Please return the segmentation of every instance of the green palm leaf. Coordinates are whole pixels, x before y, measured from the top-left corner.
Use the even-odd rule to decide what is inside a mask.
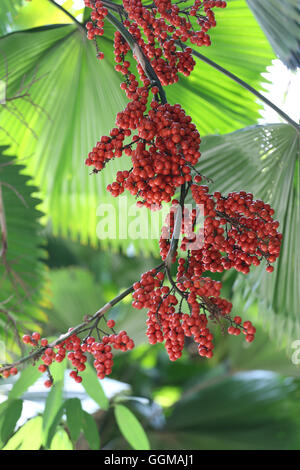
[[[2,238],[1,242],[0,281],[1,288],[0,303],[0,333],[3,338],[7,329],[17,332],[18,322],[27,322],[31,320],[41,320],[46,317],[34,307],[39,295],[39,290],[42,284],[43,274],[43,266],[41,260],[44,256],[42,248],[43,240],[40,235],[41,228],[39,221],[42,214],[37,208],[41,201],[32,195],[37,192],[37,188],[28,184],[30,178],[22,174],[25,166],[17,164],[15,159],[4,154],[6,147],[0,147],[0,166],[1,232]]]
[[[252,95],[233,81],[205,63],[197,59],[197,65],[189,78],[181,78],[178,84],[168,88],[167,95],[171,102],[179,102],[191,115],[201,134],[225,133],[257,122],[260,108]],[[274,56],[265,36],[244,0],[230,0],[226,9],[216,11],[217,27],[210,31],[212,47],[195,48],[199,52],[247,82],[257,89],[261,91],[261,75],[270,64]]]
[[[53,268],[49,273],[49,288],[51,292],[51,306],[48,310],[48,317],[51,318],[51,324],[48,329],[47,333],[53,333],[67,331],[70,326],[81,323],[84,315],[91,315],[95,312],[110,299],[119,294],[114,283],[96,282],[90,272],[84,269],[73,266],[69,268],[54,270]],[[128,333],[134,340],[135,344],[140,344],[145,342],[145,333],[146,317],[145,312],[141,312],[137,318],[134,310],[131,306],[131,299],[129,296],[126,302],[115,307],[107,318],[111,316],[116,320],[118,330],[126,329]],[[122,279],[125,285],[132,282],[128,277],[128,272],[123,274]],[[109,332],[103,319],[100,324],[102,329]],[[119,277],[121,276],[120,272],[115,265],[116,272]],[[135,269],[134,276],[139,275]],[[104,271],[105,266],[101,267]],[[98,261],[100,264],[100,257]]]
[[[268,3],[264,0],[246,0],[249,5],[278,57],[291,69],[295,69],[300,66],[300,5],[298,0],[268,0]]]
[[[261,371],[253,371],[229,376],[208,377],[196,384],[183,395],[182,399],[175,404],[165,426],[165,432],[152,433],[152,447],[156,449],[167,448],[177,449],[230,450],[263,449],[267,450],[276,449],[299,449],[299,435],[298,402],[297,393],[299,386],[298,382],[285,381],[278,375],[271,372]]]
[[[9,35],[0,40],[0,46],[5,47],[9,70],[13,70],[7,94],[12,96],[16,91],[20,81],[26,72],[29,80],[38,65],[38,75],[45,77],[32,88],[32,100],[41,107],[37,109],[28,103],[20,101],[17,105],[24,116],[29,127],[21,126],[19,121],[5,110],[1,114],[1,123],[20,145],[16,150],[28,152],[34,156],[27,160],[28,172],[35,175],[36,181],[40,181],[45,198],[45,206],[48,210],[55,230],[67,235],[70,228],[73,236],[80,233],[82,241],[87,242],[89,238],[96,242],[97,210],[101,195],[105,195],[108,182],[112,179],[117,167],[120,167],[120,161],[112,163],[100,177],[90,176],[90,172],[83,162],[87,154],[103,133],[107,134],[114,123],[116,113],[125,106],[125,100],[120,88],[120,79],[114,70],[112,62],[106,61],[99,62],[95,57],[94,47],[74,25],[41,28],[31,31]],[[104,39],[102,48],[109,57],[112,53],[112,42]],[[39,138],[34,139],[28,127],[34,129]],[[125,169],[127,162],[124,158],[121,163]]]

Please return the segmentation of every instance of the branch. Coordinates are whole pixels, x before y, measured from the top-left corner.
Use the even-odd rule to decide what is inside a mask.
[[[123,6],[124,5],[118,4],[114,4],[116,3],[111,2],[108,0],[102,0],[103,5],[108,9],[112,10],[120,14],[120,15],[123,13],[125,17],[126,12]]]
[[[300,125],[298,124],[292,119],[281,109],[260,93],[254,88],[246,82],[241,79],[234,74],[200,53],[194,49],[191,50],[193,55],[225,75],[229,78],[237,83],[254,95],[263,102],[270,107],[282,117],[286,121],[296,129],[300,134]],[[109,13],[107,18],[110,22],[114,24],[128,42],[134,53],[136,52],[134,50],[135,46],[131,43],[135,41],[134,40],[130,33],[126,29],[114,16]],[[125,12],[125,9],[120,5],[115,4],[112,2],[104,0],[103,3],[105,3],[106,8],[115,11],[121,12]],[[184,50],[187,46],[180,41],[176,41],[175,44]],[[146,58],[146,64],[150,66],[155,75],[156,75],[151,65]],[[157,83],[158,78],[156,76],[156,81]],[[136,47],[140,48],[136,43]],[[142,66],[144,65],[140,62]]]
[[[229,78],[237,83],[254,95],[268,106],[272,108],[276,112],[286,121],[296,129],[300,134],[300,125],[298,124],[292,119],[281,109],[260,93],[254,88],[246,82],[241,79],[234,74],[200,53],[194,49],[191,50],[193,55],[225,75]],[[132,40],[134,41],[131,35],[126,29],[114,16],[109,14],[111,18],[106,18],[112,23],[111,19],[114,18],[114,22],[115,26],[118,22],[122,29],[122,30],[117,27],[118,29],[127,41],[134,52],[134,45],[132,48]],[[120,12],[125,12],[125,9],[120,5],[115,4],[109,1],[103,0],[107,9]],[[180,41],[176,41],[175,44],[184,50],[187,46]],[[154,73],[155,73],[152,67],[148,61],[147,61]],[[151,7],[156,5],[154,4],[149,6]]]
[[[162,104],[167,103],[166,96],[160,81],[155,72],[149,61],[138,44],[133,37],[129,32],[117,18],[109,12],[105,18],[112,24],[116,27],[116,28],[122,35],[129,45],[131,49],[134,56],[141,66],[149,79],[156,84],[159,89],[159,93],[161,100]],[[112,6],[106,5],[108,9]]]
[[[25,351],[24,350],[24,344],[21,342],[17,326],[16,322],[12,315],[3,307],[1,307],[5,302],[0,303],[0,312],[4,314],[9,322],[12,326],[13,333],[16,341],[19,347],[21,352]]]
[[[270,107],[282,117],[286,121],[290,124],[300,133],[300,126],[286,114],[286,113],[265,97],[250,85],[229,71],[205,56],[193,49],[192,50],[193,55],[214,68],[228,77],[246,89]],[[179,42],[175,43],[184,49],[188,47]]]
[[[177,285],[174,281],[171,274],[169,266],[166,263],[165,268],[167,276],[168,279],[170,283],[173,288],[182,298],[182,299],[186,299],[187,297],[187,296],[184,292],[179,289]]]
[[[8,102],[14,101],[18,99],[22,99],[27,97],[29,96],[28,93],[23,93],[25,94],[17,95],[15,96],[10,98],[6,98],[5,101]]]
[[[51,3],[59,9],[64,13],[70,18],[71,18],[74,23],[79,27],[79,29],[85,33],[85,29],[82,23],[81,23],[68,11],[60,5],[58,4],[53,0],[49,0],[50,4]]]
[[[2,191],[1,183],[0,185],[0,225],[2,236],[2,246],[0,254],[0,256],[3,260],[5,264],[5,260],[7,248],[7,230],[5,214],[3,202]]]
[[[10,140],[16,144],[16,146],[19,146],[19,144],[16,140],[6,129],[1,126],[0,127],[0,131],[2,131]]]
[[[189,187],[186,191],[185,185],[184,183],[181,187],[180,198],[180,202],[179,207],[177,207],[176,215],[175,217],[174,228],[170,245],[170,248],[167,256],[165,260],[165,265],[167,269],[167,273],[172,263],[172,260],[176,252],[178,245],[181,228],[183,210],[184,208],[184,203]]]
[[[25,74],[23,75],[20,86],[17,92],[13,96],[5,97],[4,103],[0,103],[0,110],[1,107],[9,113],[28,129],[36,140],[39,139],[37,135],[27,122],[25,116],[17,106],[16,103],[19,100],[29,103],[30,105],[34,107],[46,116],[48,120],[52,121],[51,117],[45,109],[41,106],[35,103],[31,97],[30,92],[33,85],[43,78],[47,74],[37,77],[37,67],[32,78],[28,84],[25,84],[26,76]],[[9,139],[10,139],[18,146],[19,144],[11,134],[4,128],[0,125],[0,131],[3,131]],[[8,89],[8,80],[6,83]],[[7,70],[6,77],[8,74],[8,68]],[[3,55],[6,60],[4,53]]]
[[[37,360],[43,353],[47,348],[53,348],[73,335],[73,334],[80,333],[84,330],[87,325],[102,318],[109,310],[117,304],[134,291],[134,287],[132,285],[120,294],[110,301],[97,311],[94,315],[90,317],[86,316],[83,322],[71,329],[67,332],[49,344],[45,347],[41,347],[37,349],[28,355],[15,362],[11,364],[6,364],[2,367],[0,367],[0,374],[7,370],[25,363],[32,360]],[[155,268],[158,271],[164,267],[164,262]]]
[[[21,193],[18,191],[10,184],[3,181],[0,181],[0,187],[1,185],[5,186],[15,193],[15,194],[21,202],[27,209],[28,207],[28,205]],[[2,195],[0,195],[0,196],[2,200]]]
[[[13,116],[23,125],[24,125],[37,141],[38,139],[38,137],[35,131],[30,127],[25,118],[19,109],[15,106],[14,101],[10,101],[11,107],[8,106],[8,104],[2,104],[2,107]]]

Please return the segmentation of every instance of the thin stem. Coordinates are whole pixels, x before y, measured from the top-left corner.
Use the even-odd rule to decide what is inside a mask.
[[[141,66],[148,78],[157,85],[162,104],[168,103],[167,102],[166,96],[160,81],[155,72],[149,61],[140,47],[134,38],[131,34],[117,18],[109,12],[107,13],[106,18],[122,35],[129,45],[132,51],[133,55]],[[108,1],[104,1],[106,8],[114,11],[121,12],[125,12],[124,8],[120,5],[117,5]]]
[[[107,303],[94,314],[90,317],[86,316],[83,322],[71,329],[66,333],[61,335],[61,336],[45,347],[41,347],[37,349],[28,355],[11,364],[6,364],[2,367],[0,367],[0,374],[7,370],[32,360],[35,361],[42,355],[46,348],[53,348],[67,339],[71,336],[77,333],[80,333],[85,330],[87,325],[102,318],[110,309],[134,291],[134,287],[132,285],[120,294],[113,299]],[[156,271],[160,271],[164,267],[164,263],[162,263],[156,267]]]
[[[4,303],[3,302],[0,306],[0,312],[4,314],[12,326],[14,336],[19,347],[21,352],[23,353],[24,349],[24,345],[21,341],[19,335],[17,325],[15,320],[13,317],[5,308],[1,307]]]
[[[176,252],[178,245],[180,234],[181,229],[182,217],[184,206],[185,197],[186,197],[188,190],[186,190],[185,183],[181,186],[180,198],[180,202],[176,212],[174,224],[174,228],[173,233],[171,240],[170,247],[168,254],[165,260],[165,265],[169,270],[172,263],[172,260]]]
[[[117,18],[109,12],[105,18],[112,24],[113,24],[116,28],[122,35],[129,45],[131,49],[133,54],[143,69],[148,78],[153,82],[153,80],[159,89],[159,94],[163,105],[167,102],[164,90],[159,79],[156,74],[149,61],[146,57],[142,50],[133,37],[129,32]],[[111,8],[108,5],[107,8]]]
[[[263,102],[270,107],[282,117],[286,121],[290,124],[300,133],[300,125],[298,124],[292,119],[281,109],[260,93],[254,88],[246,82],[241,79],[234,74],[192,48],[192,53],[193,55],[222,73],[240,85],[254,95]],[[132,48],[130,43],[133,39],[130,34],[122,24],[123,23],[118,22],[122,27],[122,31],[118,28],[121,33],[125,38],[128,42],[131,48]],[[115,11],[125,11],[121,5],[114,4],[113,2],[105,1],[106,7]],[[187,47],[180,41],[176,41],[176,44],[183,50]],[[155,6],[153,5],[146,6],[145,8]],[[114,24],[116,25],[117,20],[116,18]],[[149,62],[148,62],[152,70],[153,70]],[[54,4],[53,0],[48,0],[53,2]],[[114,18],[112,14],[111,17]]]
[[[166,264],[165,268],[167,276],[168,279],[170,283],[173,288],[182,298],[182,300],[186,298],[186,294],[179,289],[177,285],[174,281],[171,274],[170,270],[167,264]]]
[[[84,32],[85,32],[85,28],[84,28],[83,24],[82,24],[68,11],[60,5],[58,4],[53,0],[47,0],[59,9],[64,13],[70,18],[71,18],[74,23]]]
[[[102,2],[105,7],[114,11],[121,14],[124,13],[125,13],[125,11],[122,5],[114,4],[114,3],[107,0],[102,0]]]
[[[192,52],[193,55],[214,68],[222,73],[246,89],[266,104],[274,110],[286,121],[290,124],[300,133],[300,125],[293,120],[282,110],[247,83],[229,71],[205,56],[193,49]],[[182,45],[183,44],[176,43],[185,49],[186,46]]]
[[[5,264],[5,257],[7,249],[7,230],[5,213],[2,195],[2,182],[0,185],[0,227],[2,235],[2,246],[0,254],[0,256]]]
[[[29,96],[27,92],[21,95],[17,95],[10,98],[6,98],[5,102],[6,100],[6,102],[15,101],[15,100],[24,98]]]

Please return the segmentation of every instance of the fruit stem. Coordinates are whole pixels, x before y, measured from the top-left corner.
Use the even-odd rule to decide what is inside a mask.
[[[77,333],[81,333],[85,328],[89,324],[99,319],[104,316],[106,312],[134,291],[133,285],[111,300],[102,307],[93,315],[89,317],[85,317],[85,320],[80,324],[71,329],[69,329],[67,333],[61,335],[55,340],[51,343],[44,347],[40,347],[28,355],[23,357],[17,361],[12,364],[4,364],[0,369],[0,374],[2,374],[5,370],[9,370],[13,367],[18,366],[24,363],[32,360],[33,361],[37,360],[43,353],[47,348],[53,348],[73,335]],[[164,267],[164,263],[162,263],[154,269],[159,271]]]
[[[60,5],[58,4],[53,0],[47,0],[51,3],[72,19],[73,22],[78,26],[81,31],[85,32],[85,28],[83,24],[79,21],[68,11]]]
[[[141,66],[149,79],[156,84],[159,90],[160,99],[162,104],[166,104],[167,102],[166,96],[160,81],[150,63],[146,57],[142,50],[133,37],[120,21],[112,14],[109,11],[106,18],[109,22],[115,26],[117,30],[121,33],[124,39],[126,40],[130,47],[134,56]],[[108,5],[107,8],[111,8]]]
[[[254,95],[260,100],[266,104],[270,107],[276,112],[286,121],[296,129],[299,134],[300,132],[300,125],[298,124],[292,119],[281,109],[260,93],[250,85],[229,71],[208,58],[197,51],[193,49],[192,52],[193,55],[214,68],[228,77],[246,89]],[[184,50],[186,46],[182,45],[177,42],[177,45],[180,45]]]

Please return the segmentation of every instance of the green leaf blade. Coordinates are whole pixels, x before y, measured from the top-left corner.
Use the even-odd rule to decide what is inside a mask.
[[[43,422],[42,426],[43,430],[43,442],[45,445],[48,441],[48,435],[51,430],[52,432],[52,426],[53,422],[55,422],[63,403],[64,374],[66,366],[65,361],[61,363],[54,363],[50,368],[53,379],[53,384],[47,398],[43,415]]]
[[[300,44],[300,8],[298,0],[269,0],[267,3],[260,0],[246,0],[262,29],[265,33],[276,54],[291,70],[296,70],[300,65],[300,54],[299,50]]]
[[[22,371],[19,378],[18,379],[13,386],[8,395],[8,399],[10,400],[14,400],[21,397],[28,389],[31,386],[36,382],[41,375],[42,374],[38,371],[37,367],[33,367],[30,365]]]
[[[2,450],[39,450],[42,444],[42,423],[43,419],[39,416],[30,420],[15,433]]]
[[[72,441],[75,442],[78,440],[82,428],[83,412],[79,398],[72,398],[65,401],[65,407],[67,419],[67,424],[70,434]]]
[[[84,435],[89,445],[91,450],[99,450],[100,448],[100,438],[98,429],[95,421],[93,417],[88,413],[84,411],[82,413],[82,426]]]
[[[35,320],[45,321],[46,316],[38,309],[37,304],[40,299],[40,292],[44,279],[44,267],[42,261],[46,256],[42,248],[44,241],[40,234],[41,230],[40,218],[42,214],[37,208],[41,201],[34,196],[38,189],[32,185],[29,177],[24,175],[24,165],[18,164],[16,158],[6,154],[11,150],[0,145],[0,193],[2,218],[1,229],[5,234],[6,241],[5,258],[1,259],[0,268],[1,291],[0,300],[3,305],[0,314],[0,336],[9,325],[8,336],[6,340],[6,349],[9,354],[12,350],[15,354],[20,347],[15,337],[11,324],[15,321],[17,330],[23,330],[24,326]],[[2,238],[1,236],[0,249],[2,251]],[[8,323],[8,314],[12,320]]]
[[[9,400],[3,416],[1,418],[1,436],[0,434],[1,442],[1,446],[6,443],[9,438],[13,432],[18,421],[21,415],[23,406],[23,401],[19,399],[20,400]]]
[[[128,408],[123,405],[115,405],[114,409],[116,421],[121,432],[124,437],[135,450],[150,450],[150,444],[147,436],[143,428],[135,416]]]
[[[64,429],[60,427],[55,434],[51,442],[50,449],[51,450],[74,450],[72,442],[69,437],[67,433]]]
[[[92,366],[88,363],[86,363],[86,369],[84,372],[82,384],[85,390],[90,397],[99,405],[102,410],[108,410],[109,406],[109,401],[105,394],[97,376]]]

